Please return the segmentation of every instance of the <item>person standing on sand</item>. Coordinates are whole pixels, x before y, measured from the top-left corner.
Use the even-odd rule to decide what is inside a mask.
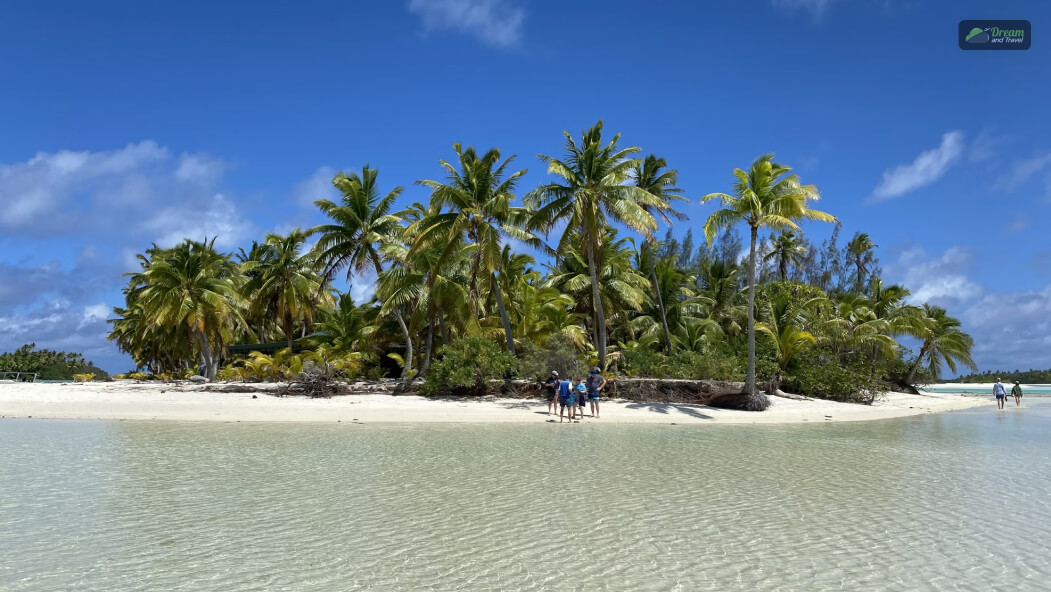
[[[563,380],[559,383],[560,423],[564,421],[564,415],[568,411],[569,418],[571,422],[575,419],[574,410],[572,389],[572,385],[568,378]]]
[[[558,405],[557,392],[559,385],[558,375],[557,371],[552,371],[550,375],[544,384],[546,391],[548,402],[548,410],[549,416],[558,411]]]
[[[585,404],[587,393],[586,387],[582,376],[577,376],[577,381],[574,389],[575,403],[578,408],[579,414],[582,420],[584,414]]]
[[[997,401],[998,409],[1004,409],[1006,394],[1006,390],[1003,384],[1001,382],[999,377],[993,387],[993,392]]]
[[[1015,384],[1012,388],[1011,393],[1014,397],[1016,402],[1016,406],[1020,406],[1020,401],[1023,395],[1022,389],[1018,380],[1014,380]]]
[[[599,393],[607,383],[606,379],[602,376],[600,370],[596,367],[591,370],[587,379],[587,392],[593,418],[599,418]]]

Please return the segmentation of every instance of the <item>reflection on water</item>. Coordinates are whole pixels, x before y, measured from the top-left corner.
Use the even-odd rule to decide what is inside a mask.
[[[813,590],[1045,590],[1050,579],[1051,401],[999,412],[988,408],[880,422],[805,426],[468,426],[253,425],[4,420],[0,424],[0,591],[78,590],[91,591],[183,590],[208,591],[397,589]]]

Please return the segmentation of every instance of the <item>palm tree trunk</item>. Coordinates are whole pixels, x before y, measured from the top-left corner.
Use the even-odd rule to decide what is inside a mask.
[[[211,381],[215,380],[217,373],[216,363],[208,340],[201,330],[195,331],[199,343],[201,347],[201,353],[202,361],[205,366],[205,377]]]
[[[428,325],[427,336],[425,343],[425,348],[424,359],[422,361],[418,377],[422,378],[425,376],[428,370],[431,359],[433,347],[433,330],[434,324],[433,317]]]
[[[656,254],[651,250],[650,273],[657,298],[658,306],[662,322],[668,354],[672,354],[672,343],[670,331],[667,319],[666,311],[660,287],[655,269],[655,262],[654,258]]]
[[[756,376],[754,310],[756,277],[755,276],[755,253],[758,228],[751,227],[749,271],[748,309],[747,313],[748,335],[748,362],[745,386],[743,392],[747,394],[753,394],[755,390]]]
[[[781,256],[779,264],[779,269],[781,278],[781,282],[785,282],[787,279],[787,257]]]
[[[924,343],[914,363],[911,367],[905,381],[907,384],[912,385],[916,373],[920,366],[928,348],[928,344]]]
[[[513,335],[509,318],[505,306],[501,290],[494,271],[491,276],[492,289],[496,297],[498,308],[500,314],[504,329],[508,350],[512,355],[516,354]]]
[[[394,314],[403,335],[406,349],[403,368],[403,372],[401,378],[407,383],[409,380],[413,356],[412,338],[400,310],[395,310]],[[375,258],[373,262],[378,277],[383,271],[382,265],[379,259]]]
[[[603,370],[606,368],[606,332],[604,311],[601,300],[598,279],[598,271],[595,259],[594,248],[594,244],[587,246],[587,256],[592,287],[593,304],[596,318],[596,334],[597,340],[596,347],[598,355],[598,367]]]

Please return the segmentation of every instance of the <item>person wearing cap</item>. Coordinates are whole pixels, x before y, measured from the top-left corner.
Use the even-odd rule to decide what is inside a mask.
[[[1022,389],[1018,380],[1014,380],[1014,385],[1011,390],[1011,393],[1014,397],[1016,402],[1016,406],[1020,406],[1020,401],[1023,395]]]
[[[587,393],[592,413],[593,418],[599,418],[599,393],[606,384],[606,380],[601,374],[600,369],[596,367],[591,370],[586,381],[587,387]]]
[[[559,384],[558,372],[553,370],[544,384],[546,391],[548,403],[548,410],[549,416],[558,411],[557,391]]]
[[[993,387],[993,392],[997,402],[998,409],[1003,409],[1005,404],[1006,390],[1004,386],[1001,382],[1001,378],[997,378],[997,380]]]

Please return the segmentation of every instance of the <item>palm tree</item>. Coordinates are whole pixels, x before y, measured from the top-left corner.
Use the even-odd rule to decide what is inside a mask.
[[[920,336],[923,341],[920,351],[907,376],[906,383],[912,384],[917,371],[926,358],[928,376],[935,380],[940,374],[943,364],[955,373],[958,364],[966,366],[973,371],[977,371],[977,366],[970,355],[974,340],[960,329],[960,321],[948,315],[946,310],[940,307],[924,304],[922,308],[922,316],[920,322]]]
[[[764,306],[763,315],[764,320],[756,325],[756,329],[768,335],[774,344],[779,370],[770,387],[770,392],[777,392],[782,377],[792,360],[809,347],[817,344],[817,338],[804,328],[807,322],[807,316],[810,310],[824,299],[816,298],[802,301],[787,292],[779,292],[771,297]]]
[[[681,195],[684,191],[676,186],[678,171],[673,169],[666,169],[667,165],[665,159],[650,155],[638,162],[632,172],[633,184],[654,196],[669,202],[673,200],[687,200]],[[653,253],[656,249],[656,243],[651,235],[643,244],[643,248],[647,253],[648,269],[656,298],[665,337],[667,352],[671,353],[673,345],[664,301],[656,274],[656,262]],[[656,208],[649,206],[644,206],[649,213],[655,217],[659,216],[669,223],[671,217],[681,220],[686,217],[670,208]],[[684,249],[686,257],[690,255],[691,246]]]
[[[515,155],[500,162],[500,151],[494,147],[479,157],[473,147],[462,148],[457,142],[453,146],[458,161],[456,166],[444,160],[439,161],[447,173],[446,182],[423,180],[416,182],[432,189],[431,208],[435,213],[420,220],[409,230],[416,236],[412,251],[440,245],[440,255],[434,266],[440,269],[453,254],[462,250],[465,243],[474,243],[471,260],[470,290],[476,317],[480,298],[477,278],[483,273],[487,274],[491,292],[495,296],[504,330],[508,352],[515,354],[514,339],[504,300],[498,285],[497,273],[500,269],[503,235],[539,247],[539,241],[523,227],[527,220],[526,209],[510,206],[515,199],[514,188],[519,178],[527,172],[523,169],[504,176]]]
[[[750,227],[748,314],[748,367],[744,392],[761,408],[765,408],[765,401],[755,398],[755,329],[754,322],[756,244],[759,228],[769,228],[776,231],[790,229],[800,231],[796,221],[810,219],[831,222],[837,221],[832,215],[808,208],[808,202],[819,199],[818,189],[813,185],[801,185],[797,175],[791,174],[789,167],[772,162],[773,154],[760,156],[752,165],[749,171],[735,169],[734,173],[737,180],[733,187],[734,194],[714,193],[703,196],[701,204],[717,198],[722,202],[723,207],[710,215],[704,225],[705,236],[709,246],[719,231],[743,221]]]
[[[229,256],[214,251],[214,238],[207,242],[185,241],[171,250],[153,252],[147,265],[141,272],[131,275],[132,297],[142,308],[142,318],[148,325],[177,330],[185,334],[205,369],[205,376],[211,380],[216,378],[219,356],[236,327],[244,324],[241,312],[243,303],[238,289],[239,271]]]
[[[324,279],[320,274],[322,268],[315,253],[302,253],[302,248],[307,238],[307,234],[298,228],[286,236],[267,233],[264,242],[255,246],[253,253],[255,257],[241,264],[242,271],[252,274],[244,286],[245,293],[253,295],[248,314],[254,318],[265,318],[267,313],[273,314],[278,320],[289,349],[293,347],[293,330],[296,322],[303,322],[304,333],[313,321],[319,300],[332,301]]]
[[[561,257],[567,256],[572,238],[579,236],[582,254],[587,263],[596,323],[596,343],[599,365],[604,367],[606,359],[606,316],[600,295],[599,275],[603,260],[602,246],[605,231],[611,220],[625,225],[649,238],[658,225],[651,209],[670,209],[668,202],[637,186],[626,184],[639,161],[630,157],[641,150],[637,147],[619,148],[619,133],[604,144],[601,136],[602,120],[582,133],[579,143],[565,130],[564,156],[562,160],[542,154],[538,155],[558,181],[541,185],[526,196],[526,205],[535,210],[531,226],[549,232],[557,223],[565,222],[565,229],[555,252]]]
[[[341,203],[337,204],[327,200],[315,200],[315,205],[331,218],[334,223],[315,226],[307,234],[321,234],[316,247],[320,261],[326,266],[322,276],[325,282],[330,282],[337,272],[345,269],[349,282],[353,273],[363,274],[368,271],[375,271],[378,277],[383,271],[383,259],[379,247],[400,232],[399,218],[388,213],[404,187],[398,186],[381,198],[377,184],[378,170],[364,165],[361,175],[338,173],[333,180],[333,185],[341,192]],[[412,361],[412,339],[400,309],[395,307],[393,313],[402,332],[406,347],[406,359]],[[403,378],[408,378],[411,370],[409,363],[403,369]]]
[[[874,256],[872,251],[879,245],[874,244],[867,233],[857,233],[847,245],[847,250],[856,268],[856,276],[854,288],[854,292],[861,293],[864,287],[865,276],[869,271],[868,267],[873,261]]]
[[[783,282],[787,280],[788,265],[797,265],[807,253],[807,249],[804,245],[802,238],[789,229],[778,234],[772,241],[772,249],[764,258],[764,262],[776,258],[778,267],[779,279]]]

